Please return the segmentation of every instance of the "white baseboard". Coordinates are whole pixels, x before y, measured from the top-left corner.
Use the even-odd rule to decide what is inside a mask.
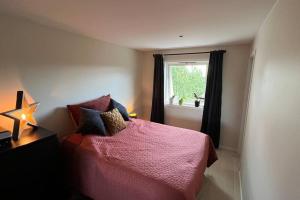
[[[241,173],[240,169],[238,173],[239,177],[239,181],[240,193],[240,200],[243,200],[243,191],[242,182]]]
[[[237,149],[236,149],[229,147],[221,145],[220,146],[219,148],[225,150],[230,151],[236,153],[238,153]]]

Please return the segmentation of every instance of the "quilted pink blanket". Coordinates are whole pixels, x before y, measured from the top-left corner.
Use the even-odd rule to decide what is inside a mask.
[[[114,136],[110,137],[102,137],[93,135],[87,136],[82,136],[75,134],[68,137],[64,142],[64,148],[69,160],[69,169],[71,173],[72,184],[82,193],[95,200],[195,200],[196,196],[200,189],[206,167],[211,165],[217,158],[210,139],[207,135],[195,131],[159,124],[137,119],[128,123],[128,127]]]

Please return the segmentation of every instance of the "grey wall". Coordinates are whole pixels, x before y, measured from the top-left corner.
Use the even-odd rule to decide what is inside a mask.
[[[140,53],[134,50],[95,40],[75,34],[33,23],[23,19],[5,16],[0,16],[0,92],[0,112],[14,108],[16,95],[16,90],[24,90],[31,102],[33,100],[42,102],[36,115],[40,125],[55,131],[62,135],[73,131],[73,127],[65,108],[66,104],[76,103],[98,97],[109,93],[116,99],[127,106],[130,111],[134,110],[139,112],[139,97],[140,93],[139,84],[139,73]],[[11,129],[12,125],[12,121],[0,116],[0,126]]]
[[[300,0],[279,0],[262,26],[256,38],[255,44],[253,49],[256,53],[251,89],[249,107],[246,126],[246,133],[244,139],[241,168],[243,194],[244,200],[300,200],[300,161],[299,157],[300,149],[300,69],[300,11]]]
[[[202,48],[175,49],[169,50],[159,51],[159,53],[168,53],[191,52],[208,51],[218,49],[226,49],[227,51],[224,56],[223,77],[222,113],[221,124],[221,147],[232,150],[238,151],[238,146],[242,123],[242,116],[244,104],[244,100],[249,59],[251,46],[249,45],[235,45],[231,46],[222,46]],[[202,114],[202,109],[180,108],[168,106],[165,110],[166,114],[165,117],[168,124],[180,127],[192,129],[199,131],[201,126]],[[142,85],[143,89],[143,111],[145,120],[150,118],[152,100],[153,72],[154,63],[152,54],[154,52],[146,52],[143,56],[143,73],[142,77],[143,83]],[[175,61],[176,59],[181,60],[191,59],[194,60],[199,60],[203,59],[203,54],[201,58],[186,56],[181,57],[175,56],[171,58],[169,56],[167,59]]]

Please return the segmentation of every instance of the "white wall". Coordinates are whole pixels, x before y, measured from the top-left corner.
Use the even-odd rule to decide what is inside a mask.
[[[36,115],[40,125],[62,134],[74,131],[65,108],[66,105],[92,99],[106,94],[111,93],[112,97],[124,104],[131,110],[139,111],[139,96],[140,92],[139,79],[139,69],[140,55],[137,51],[103,42],[60,30],[33,23],[24,19],[5,16],[0,16],[0,72],[1,76],[0,83],[0,112],[15,108],[16,90],[23,90],[27,92],[27,97],[31,97],[36,101],[42,102]],[[12,121],[0,116],[0,126],[11,129]]]
[[[221,147],[237,151],[239,140],[242,120],[242,112],[244,104],[244,96],[245,86],[248,69],[248,64],[251,45],[235,45],[233,46],[224,46],[201,48],[178,49],[158,51],[158,53],[169,53],[190,52],[207,51],[219,49],[226,49],[227,51],[224,56],[223,77],[222,115],[221,120],[221,139],[220,143]],[[165,112],[165,119],[167,124],[192,129],[199,131],[201,126],[202,114],[202,109],[188,109],[172,107],[166,107]],[[153,77],[154,63],[152,54],[154,52],[146,52],[143,56],[143,74],[142,78],[143,82],[142,86],[143,88],[143,111],[145,120],[150,118],[152,98]],[[180,60],[188,58],[193,59],[200,59],[194,56],[180,56],[181,57],[172,56],[172,58],[168,57],[165,59]],[[203,58],[201,54],[201,59]]]
[[[174,126],[179,127],[200,131],[201,127],[202,116],[203,112],[203,108],[201,107],[196,108],[194,107],[187,107],[175,105],[166,105],[165,108],[165,124],[168,124]]]
[[[300,200],[300,161],[299,157],[300,151],[300,71],[300,11],[300,0],[279,0],[271,12],[257,35],[254,49],[256,52],[256,57],[253,74],[246,130],[242,155],[241,171],[244,200]]]

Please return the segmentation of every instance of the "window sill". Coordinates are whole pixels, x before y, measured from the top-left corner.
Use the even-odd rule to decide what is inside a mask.
[[[174,108],[186,109],[199,110],[203,110],[203,106],[196,107],[192,105],[186,104],[182,105],[176,104],[165,104],[165,107]]]

